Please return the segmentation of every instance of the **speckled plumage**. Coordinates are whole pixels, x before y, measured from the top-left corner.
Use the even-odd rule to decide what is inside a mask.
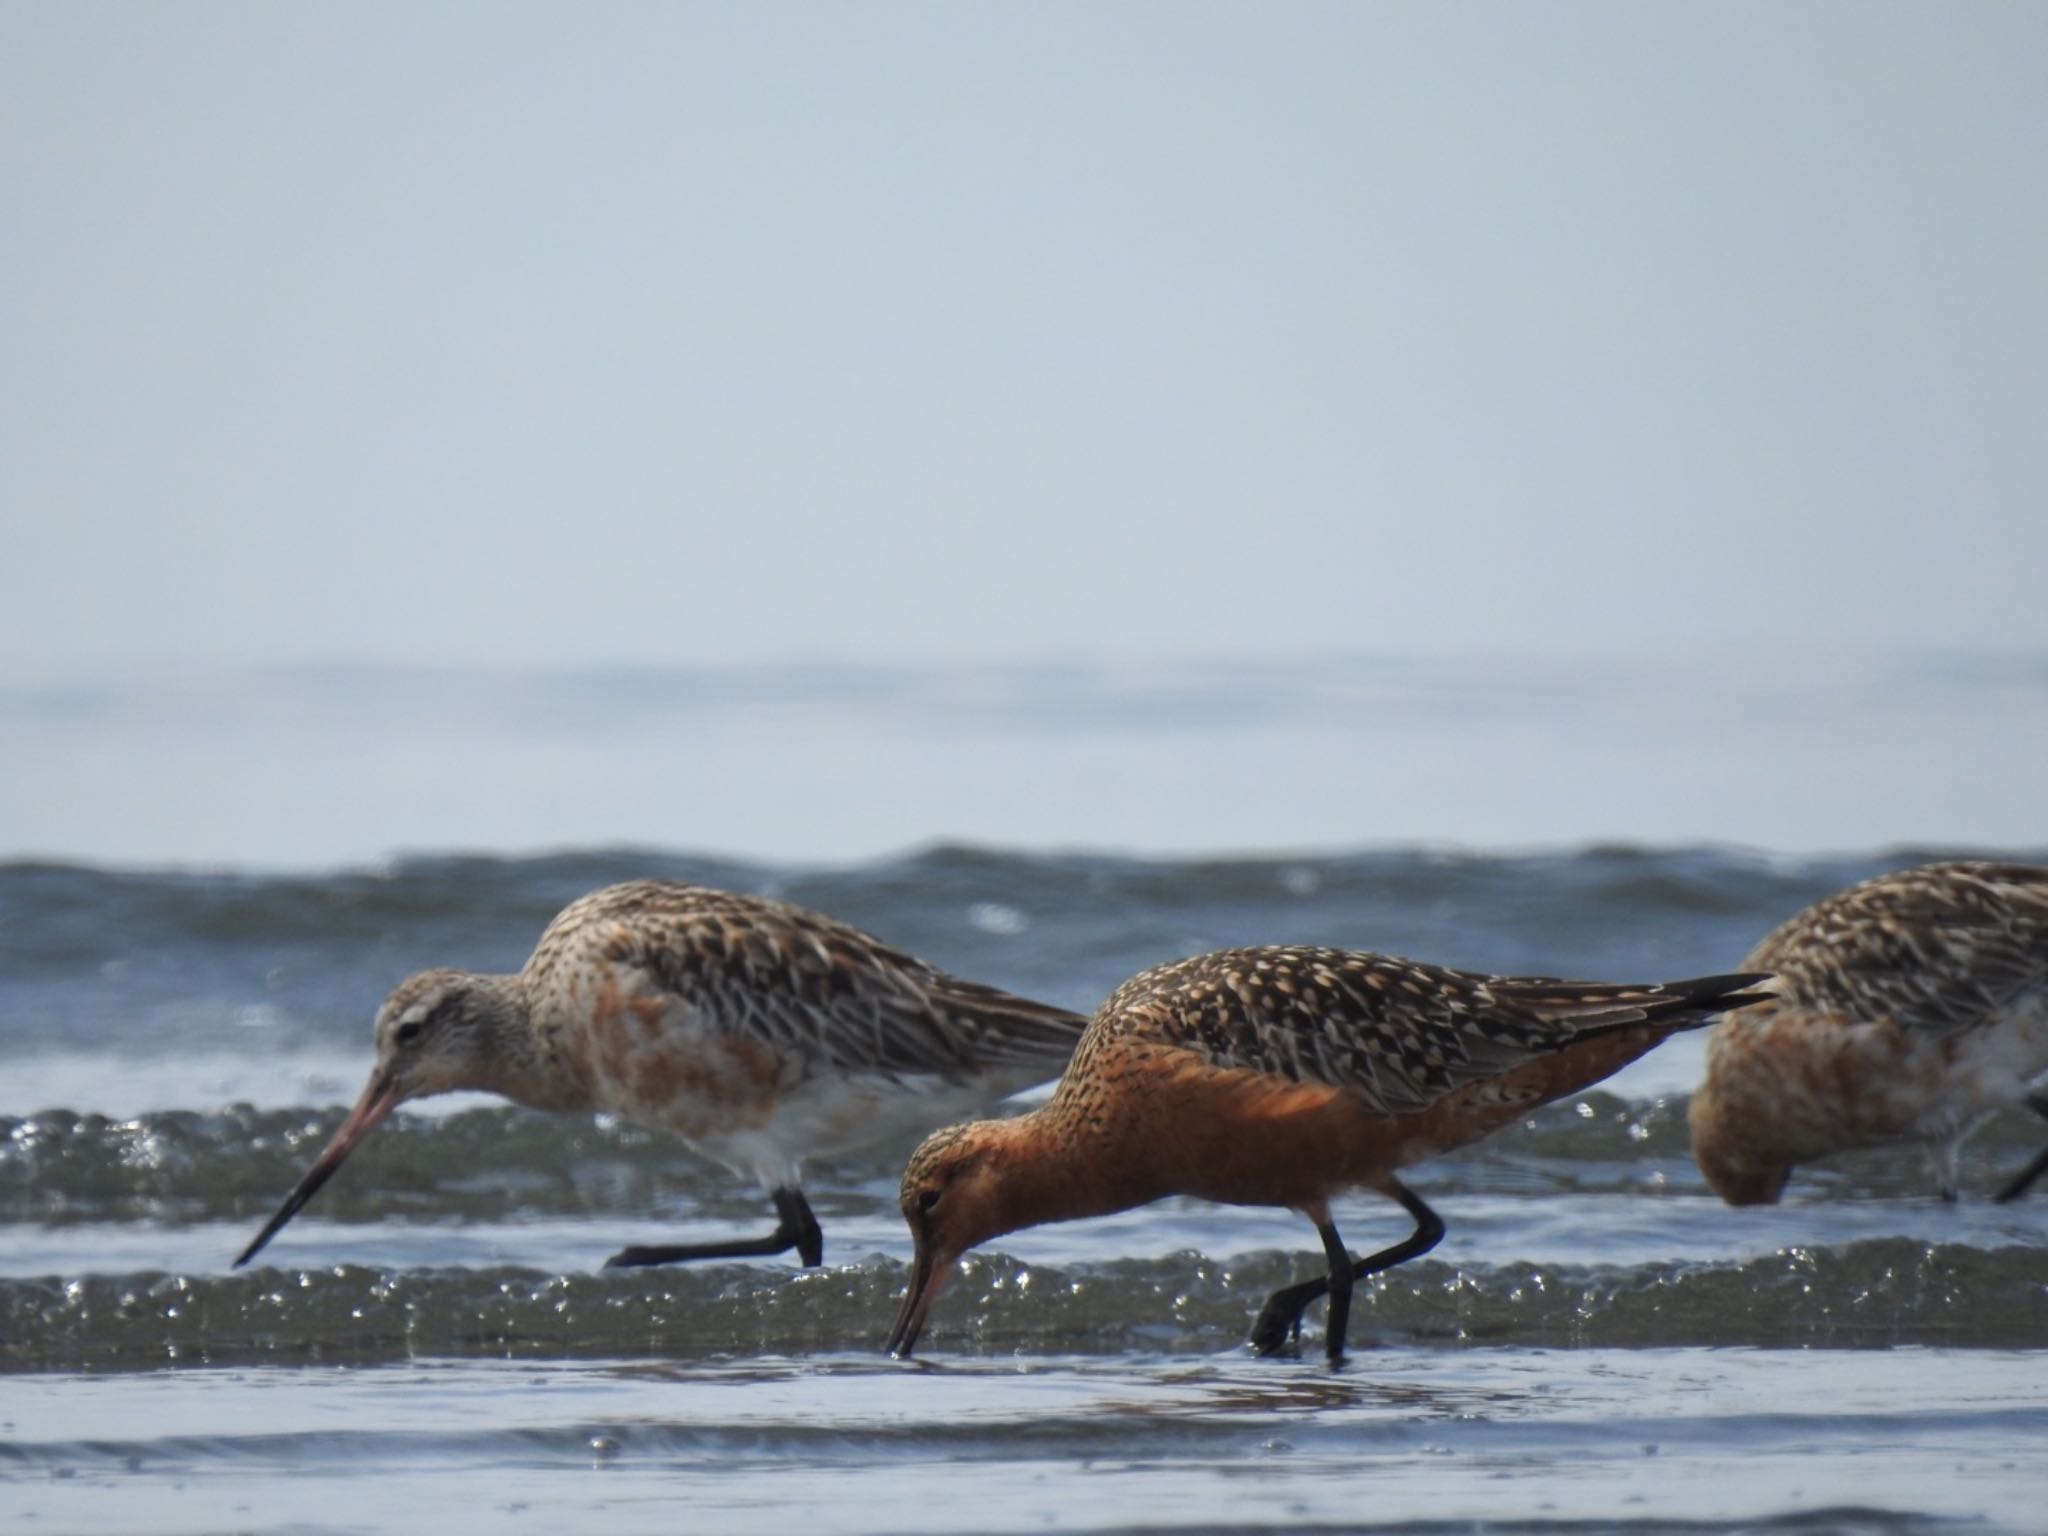
[[[1966,1136],[2002,1105],[2027,1101],[2048,1115],[2048,1101],[2036,1087],[2048,1072],[2048,868],[1956,860],[1877,876],[1819,901],[1785,922],[1758,945],[1747,963],[1779,975],[1778,995],[1725,1017],[1709,1037],[1706,1076],[1690,1108],[1695,1155],[1711,1185],[1733,1204],[1775,1202],[1794,1166],[1845,1148],[1918,1141],[1929,1150],[1945,1197],[1955,1197],[1955,1158]],[[2022,1192],[2030,1175],[2006,1186],[2006,1197]]]
[[[836,919],[771,899],[647,879],[608,887],[572,902],[546,929],[521,974],[540,1033],[557,1037],[581,1027],[590,990],[604,973],[631,980],[630,992],[685,1011],[692,1026],[708,1033],[744,1038],[770,1051],[799,1082],[825,1074],[872,1074],[885,1079],[931,1078],[958,1084],[1021,1069],[1020,1087],[1062,1067],[1087,1021],[1083,1017],[951,975]]]
[[[891,1347],[908,1350],[951,1263],[971,1246],[1026,1226],[1123,1210],[1173,1194],[1300,1210],[1318,1225],[1331,1261],[1331,1279],[1289,1288],[1270,1300],[1253,1339],[1262,1348],[1278,1347],[1314,1296],[1424,1251],[1442,1235],[1442,1222],[1397,1179],[1398,1169],[1477,1139],[1533,1107],[1607,1076],[1666,1037],[1756,993],[1742,990],[1765,978],[1747,974],[1652,986],[1485,976],[1369,953],[1302,946],[1227,950],[1153,968],[1125,982],[1097,1012],[1050,1101],[1028,1115],[935,1132],[913,1156],[902,1180],[902,1206],[918,1247],[915,1275]],[[1351,1189],[1372,1189],[1402,1203],[1418,1220],[1415,1236],[1356,1264],[1341,1250],[1327,1202]],[[1341,1350],[1344,1313],[1333,1295],[1329,1351]]]
[[[656,879],[610,886],[572,902],[547,927],[522,971],[508,976],[437,970],[410,977],[392,991],[377,1018],[378,1063],[363,1099],[306,1180],[315,1189],[360,1137],[400,1101],[455,1089],[484,1089],[539,1109],[606,1112],[677,1136],[775,1194],[788,1243],[815,1264],[820,1239],[798,1185],[803,1159],[930,1126],[1057,1074],[1087,1022],[1080,1016],[950,975],[837,920],[769,899]],[[618,1259],[635,1263],[712,1255],[706,1251],[632,1249]],[[306,1184],[243,1256],[245,1261],[311,1194]],[[721,1252],[775,1252],[755,1244]]]
[[[1349,1091],[1380,1114],[1401,1115],[1423,1110],[1468,1083],[1490,1078],[1582,1038],[1672,1015],[1686,1008],[1686,995],[1667,988],[1486,976],[1382,954],[1313,947],[1268,947],[1221,951],[1155,967],[1124,982],[1099,1012],[1089,1037],[1138,1036],[1194,1050],[1216,1067],[1248,1069],[1298,1083],[1319,1083]]]

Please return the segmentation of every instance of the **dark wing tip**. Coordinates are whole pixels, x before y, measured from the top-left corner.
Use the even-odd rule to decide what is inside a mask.
[[[972,1044],[967,1048],[977,1060],[1024,1062],[1041,1061],[1060,1063],[1070,1056],[1091,1019],[1061,1007],[942,973],[939,995],[945,1008],[971,1025]]]
[[[1755,990],[1776,979],[1772,972],[1750,972],[1718,975],[1667,983],[1659,990],[1674,995],[1673,1001],[1688,1009],[1696,1009],[1714,1013],[1724,1012],[1767,1000],[1775,994],[1769,990]]]

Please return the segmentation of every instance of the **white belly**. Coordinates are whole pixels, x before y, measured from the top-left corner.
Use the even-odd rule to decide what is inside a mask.
[[[804,1160],[866,1148],[898,1147],[904,1156],[931,1130],[991,1111],[1016,1084],[984,1081],[964,1085],[937,1078],[910,1079],[841,1075],[815,1077],[742,1117],[681,1098],[661,1108],[644,1105],[617,1112],[637,1125],[672,1133],[709,1158],[769,1190],[800,1185]]]

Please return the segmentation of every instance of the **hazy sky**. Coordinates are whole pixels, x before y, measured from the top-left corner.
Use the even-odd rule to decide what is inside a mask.
[[[28,677],[153,659],[709,663],[825,657],[926,660],[1541,648],[1589,652],[1695,648],[1713,641],[2048,643],[2048,5],[1111,5],[1107,4],[0,6],[0,663]]]

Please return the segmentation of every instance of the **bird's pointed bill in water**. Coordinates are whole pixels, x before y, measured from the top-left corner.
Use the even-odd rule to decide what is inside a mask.
[[[398,1106],[404,1096],[397,1072],[381,1066],[373,1074],[357,1104],[272,1218],[234,1261],[234,1268],[244,1266],[305,1206],[348,1157],[355,1147]]]
[[[904,1302],[888,1339],[886,1352],[898,1358],[909,1359],[923,1329],[932,1304],[952,1271],[958,1255],[947,1255],[941,1263],[920,1232],[916,1240],[911,1275]]]

